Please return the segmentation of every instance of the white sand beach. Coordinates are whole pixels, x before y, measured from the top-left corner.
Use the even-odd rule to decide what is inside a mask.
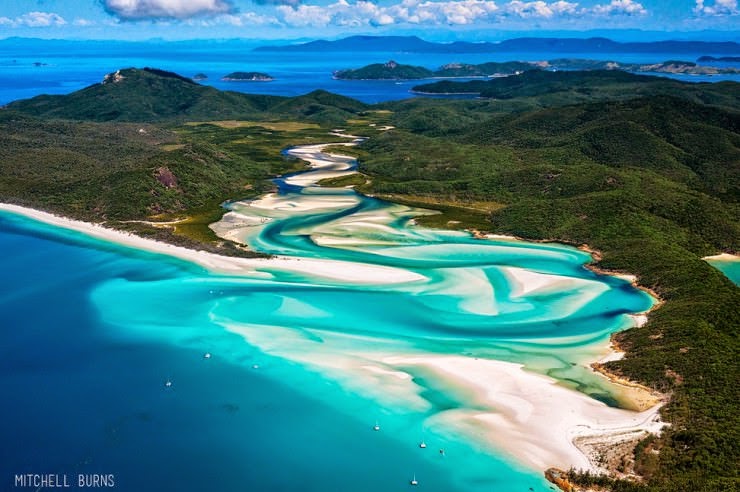
[[[269,271],[282,271],[321,277],[337,281],[361,284],[392,284],[424,280],[424,276],[406,270],[389,267],[331,260],[294,258],[290,257],[252,258],[227,257],[203,251],[198,251],[142,237],[108,228],[100,224],[95,224],[63,217],[46,212],[11,204],[0,203],[0,210],[9,212],[62,228],[80,232],[94,238],[145,251],[172,256],[192,262],[217,273],[235,275],[250,275],[270,278]]]

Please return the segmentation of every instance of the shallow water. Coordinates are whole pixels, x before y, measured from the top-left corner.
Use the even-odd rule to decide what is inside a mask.
[[[352,159],[327,159],[316,147],[291,149],[291,153],[318,159],[321,170],[278,180],[282,192],[248,203],[231,203],[231,214],[213,228],[258,250],[301,258],[331,259],[341,271],[385,266],[383,277],[358,283],[266,266],[250,276],[221,275],[182,261],[121,247],[6,213],[0,213],[0,269],[4,283],[0,295],[0,388],[10,397],[2,408],[0,457],[9,473],[114,473],[120,490],[221,490],[234,487],[258,490],[405,490],[413,473],[427,490],[549,490],[540,470],[525,468],[504,451],[445,427],[437,417],[450,410],[480,408],[475,396],[430,373],[394,362],[392,356],[450,355],[515,362],[614,405],[620,396],[586,366],[603,352],[609,334],[631,324],[628,314],[647,310],[653,301],[622,279],[597,275],[584,267],[590,255],[568,246],[503,240],[477,240],[466,233],[426,229],[413,225],[410,218],[425,212],[359,195],[350,190],[327,190],[311,185],[318,178],[352,170]]]
[[[740,258],[733,256],[735,257],[715,258],[705,260],[711,265],[719,270],[733,282],[737,285],[740,285]]]

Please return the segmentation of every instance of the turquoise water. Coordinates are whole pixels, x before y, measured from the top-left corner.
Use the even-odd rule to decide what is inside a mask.
[[[120,490],[406,490],[414,473],[425,491],[550,490],[540,470],[525,467],[504,451],[439,424],[439,417],[459,409],[483,409],[477,400],[436,375],[409,365],[398,357],[454,356],[516,362],[613,405],[619,397],[586,367],[601,352],[610,333],[630,325],[628,314],[648,310],[652,299],[623,280],[596,275],[583,266],[590,256],[568,246],[500,240],[478,240],[465,233],[424,229],[409,221],[421,211],[355,194],[352,190],[325,190],[312,185],[311,173],[277,181],[282,192],[250,203],[231,203],[232,213],[213,228],[263,251],[288,255],[301,261],[276,260],[242,275],[220,274],[183,261],[122,247],[6,213],[0,213],[0,269],[4,283],[0,296],[0,386],[6,398],[0,421],[0,451],[5,483],[16,473],[114,473]],[[353,168],[352,160],[329,160],[315,149],[297,149],[326,163],[313,177]]]
[[[708,263],[719,270],[733,282],[737,285],[740,285],[740,260],[736,255],[733,259],[715,259],[707,260]]]

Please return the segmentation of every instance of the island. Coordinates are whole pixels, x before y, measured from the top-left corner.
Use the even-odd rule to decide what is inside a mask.
[[[392,60],[382,64],[373,64],[357,69],[348,69],[335,71],[333,75],[335,79],[344,80],[410,80],[432,78],[472,78],[502,76],[518,73],[537,68],[534,64],[527,62],[514,61],[501,63],[497,62],[492,62],[480,64],[450,63],[442,66],[436,70],[431,70],[424,67],[400,64]]]
[[[585,59],[555,59],[548,61],[537,63],[540,68],[547,69],[578,70],[619,70],[636,73],[661,73],[695,75],[709,75],[736,74],[740,73],[740,69],[729,67],[702,66],[694,62],[677,60],[670,60],[662,62],[635,64],[612,61],[604,61]]]
[[[740,62],[740,56],[725,56],[719,57],[709,56],[705,55],[698,58],[697,61],[702,62]]]
[[[233,72],[226,75],[220,79],[224,81],[237,82],[267,82],[275,80],[273,77],[265,73],[259,72]]]
[[[656,63],[634,64],[598,60],[562,58],[545,61],[521,61],[491,62],[479,64],[453,63],[446,64],[433,71],[424,67],[400,64],[393,61],[368,65],[357,69],[347,69],[335,71],[333,77],[339,80],[413,80],[437,78],[476,78],[499,77],[514,75],[533,70],[547,70],[551,71],[564,70],[570,71],[603,70],[611,70],[638,73],[662,73],[692,75],[719,75],[740,73],[740,68],[703,66],[693,62],[674,60]],[[466,90],[453,93],[475,93],[479,90]],[[418,93],[425,92],[414,90]]]
[[[391,60],[385,63],[371,64],[361,68],[353,69],[338,70],[333,73],[333,78],[341,80],[408,80],[429,78],[433,76],[433,72],[423,67],[401,64]]]
[[[196,73],[192,78],[192,80],[197,81],[205,80],[209,78],[208,77],[206,74],[202,73]]]

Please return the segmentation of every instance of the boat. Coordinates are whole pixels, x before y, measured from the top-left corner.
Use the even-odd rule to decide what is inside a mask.
[[[165,387],[169,388],[170,386],[171,388],[172,384],[171,380],[167,379],[167,381],[165,383]]]
[[[427,446],[424,440],[423,440],[419,443],[419,447],[423,449],[427,447]]]
[[[418,484],[418,482],[414,473],[412,480],[410,481],[410,485],[415,486],[419,485]]]
[[[373,430],[375,431],[379,431],[380,429],[380,427],[378,422],[376,419],[376,422],[374,426],[373,425]]]
[[[211,353],[207,352],[206,352],[203,357],[206,359],[210,359],[211,357]]]

